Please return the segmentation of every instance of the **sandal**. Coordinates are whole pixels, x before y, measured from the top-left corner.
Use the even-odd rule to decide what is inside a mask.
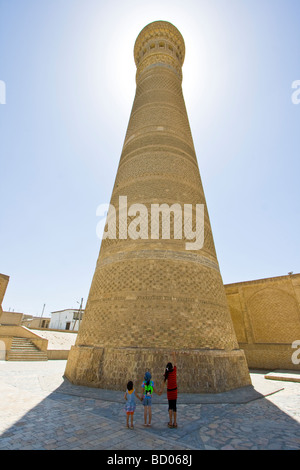
[[[173,427],[172,423],[168,423],[168,427],[170,428],[174,428]]]

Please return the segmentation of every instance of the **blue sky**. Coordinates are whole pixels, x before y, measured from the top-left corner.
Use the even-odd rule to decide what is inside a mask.
[[[86,302],[100,246],[96,233],[98,204],[109,202],[135,93],[134,42],[141,29],[152,20],[171,21],[182,33],[186,46],[186,56],[183,68],[183,90],[213,231],[218,258],[224,283],[229,283],[299,272],[300,261],[299,252],[299,146],[300,106],[292,103],[292,83],[300,78],[300,2],[296,0],[168,0],[160,1],[108,0],[0,0],[0,79],[6,84],[6,103],[0,105],[0,272],[11,277],[2,308],[40,316],[45,303],[45,314],[65,308],[78,307],[81,297]]]

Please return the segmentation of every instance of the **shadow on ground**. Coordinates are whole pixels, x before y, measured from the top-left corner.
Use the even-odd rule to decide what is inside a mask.
[[[268,398],[284,389],[284,384],[277,382],[264,383],[264,394],[252,386],[218,394],[179,394],[177,415],[178,419],[178,429],[167,429],[168,413],[166,396],[154,396],[152,410],[152,426],[145,428],[143,424],[143,406],[138,402],[134,418],[136,428],[132,431],[125,429],[125,420],[123,392],[104,390],[74,385],[61,377],[59,386],[53,390],[37,404],[30,409],[1,435],[0,448],[9,449],[136,449],[158,450],[165,449],[300,449],[300,424],[288,414],[271,402]],[[51,389],[52,376],[41,376],[38,381],[44,391]]]

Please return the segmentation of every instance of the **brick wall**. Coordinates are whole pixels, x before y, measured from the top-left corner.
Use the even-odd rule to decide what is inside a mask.
[[[300,366],[292,363],[291,359],[293,352],[292,343],[296,340],[300,340],[300,274],[291,275],[225,285],[225,291],[239,346],[245,351],[249,367],[267,369],[271,368],[292,369],[300,370]]]

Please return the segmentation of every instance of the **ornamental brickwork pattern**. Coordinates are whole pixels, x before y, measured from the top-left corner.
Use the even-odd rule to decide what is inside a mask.
[[[151,204],[190,204],[193,208],[195,230],[195,204],[204,204],[204,244],[201,250],[187,252],[184,235],[180,240],[171,217],[170,238],[151,239],[150,218],[148,225],[148,239],[103,238],[83,320],[75,346],[70,352],[66,374],[73,382],[106,387],[121,387],[121,377],[118,384],[112,376],[112,364],[108,358],[114,358],[114,368],[120,369],[123,362],[122,355],[127,356],[127,366],[132,372],[134,380],[146,364],[131,364],[131,360],[141,362],[148,350],[153,362],[146,361],[153,373],[158,372],[158,367],[164,368],[165,360],[172,349],[177,349],[182,367],[194,365],[196,378],[193,386],[203,390],[214,391],[251,383],[244,354],[239,350],[219,269],[208,212],[181,86],[182,76],[181,70],[185,52],[184,40],[178,30],[168,22],[155,22],[143,28],[136,41],[133,53],[137,67],[136,82],[136,92],[110,203],[116,208],[116,233],[125,228],[119,224],[118,200],[122,196],[126,196],[128,205],[143,204],[148,210],[149,217]],[[187,377],[182,389],[192,391]],[[237,366],[230,368],[230,360]],[[203,361],[206,365],[198,370]]]

